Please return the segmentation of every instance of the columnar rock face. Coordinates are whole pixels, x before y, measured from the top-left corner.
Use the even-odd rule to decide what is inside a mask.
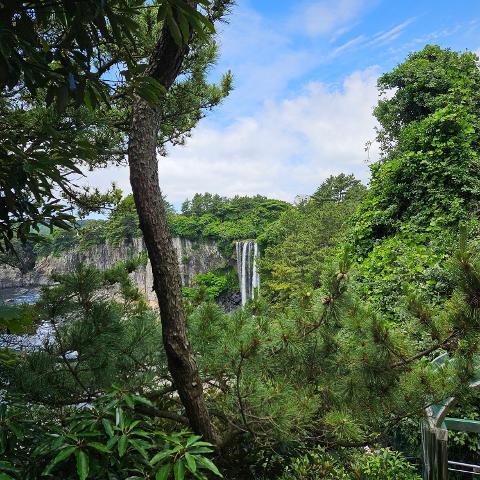
[[[50,277],[52,273],[65,273],[74,270],[77,265],[82,263],[92,265],[101,270],[113,267],[116,263],[136,256],[144,251],[143,239],[138,238],[129,243],[125,243],[115,246],[107,244],[99,245],[83,252],[73,250],[57,256],[50,256],[39,260],[34,270],[24,275],[17,270],[7,266],[0,266],[0,288],[28,287],[46,285],[51,282]],[[187,239],[174,236],[173,240],[177,253],[183,286],[191,286],[194,275],[225,267],[226,262],[213,241],[193,242]],[[131,274],[135,284],[145,295],[148,300],[154,300],[153,280],[149,262],[146,267],[141,267]]]

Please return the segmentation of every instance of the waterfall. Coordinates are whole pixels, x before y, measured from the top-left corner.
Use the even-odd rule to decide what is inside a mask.
[[[242,305],[246,304],[247,300],[254,298],[255,293],[260,287],[260,280],[257,265],[257,260],[259,257],[259,252],[257,243],[250,240],[244,241],[237,241],[236,244],[237,269],[241,293]]]

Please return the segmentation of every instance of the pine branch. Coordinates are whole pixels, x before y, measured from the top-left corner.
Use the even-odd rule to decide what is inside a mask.
[[[439,342],[428,348],[416,354],[409,358],[397,363],[391,365],[391,368],[396,368],[403,367],[443,347],[453,339],[457,334],[456,330],[445,339],[441,342]]]

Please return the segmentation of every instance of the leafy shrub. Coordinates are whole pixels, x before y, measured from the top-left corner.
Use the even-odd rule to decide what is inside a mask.
[[[453,249],[453,239],[444,234],[437,228],[433,228],[422,234],[411,230],[397,234],[377,243],[365,258],[361,259],[356,265],[356,277],[358,289],[364,298],[378,305],[385,311],[392,312],[398,304],[400,298],[422,293],[430,298],[441,298],[437,295],[449,293],[448,282],[443,273],[446,260]],[[441,238],[441,245],[438,244],[437,238]]]
[[[400,453],[387,449],[382,449],[372,454],[364,454],[351,466],[352,472],[356,470],[361,472],[359,476],[351,478],[374,480],[420,480],[421,478],[414,466],[407,461]]]
[[[193,278],[194,287],[185,287],[183,290],[184,297],[191,301],[192,303],[197,305],[204,301],[215,300],[222,294],[228,291],[235,289],[238,281],[236,272],[230,271],[226,273],[222,272],[212,272],[214,271],[203,274],[198,274]]]
[[[336,458],[321,449],[316,449],[299,458],[295,459],[286,469],[284,474],[280,480],[350,480],[350,477],[344,467]]]
[[[400,453],[385,448],[374,452],[369,451],[363,452],[356,450],[342,450],[332,453],[327,453],[324,449],[318,448],[296,459],[287,467],[281,480],[407,480],[420,480],[421,478],[416,471],[415,467],[406,460]]]
[[[116,390],[103,396],[84,408],[76,409],[59,423],[51,422],[40,426],[32,426],[24,405],[4,406],[0,413],[1,424],[0,431],[0,453],[6,460],[1,467],[5,473],[0,474],[2,480],[17,479],[28,480],[46,476],[53,479],[76,478],[83,480],[89,478],[101,480],[124,478],[135,479],[154,478],[158,480],[193,478],[207,480],[206,472],[222,477],[216,466],[205,456],[213,452],[212,446],[197,436],[185,431],[174,433],[165,433],[153,418],[141,413],[142,407],[152,408],[153,404],[143,397]]]

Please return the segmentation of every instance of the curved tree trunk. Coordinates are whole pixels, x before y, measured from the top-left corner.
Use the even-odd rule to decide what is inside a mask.
[[[217,443],[217,436],[204,401],[203,390],[194,356],[187,338],[185,316],[181,292],[181,281],[177,257],[168,228],[165,210],[159,185],[156,150],[158,127],[160,119],[156,111],[143,99],[137,96],[134,100],[128,150],[131,185],[143,235],[153,272],[153,283],[160,309],[164,345],[171,375],[193,430],[209,441]],[[156,79],[168,89],[177,77],[187,47],[179,47],[174,41],[165,26],[159,40],[152,54],[146,74]]]

